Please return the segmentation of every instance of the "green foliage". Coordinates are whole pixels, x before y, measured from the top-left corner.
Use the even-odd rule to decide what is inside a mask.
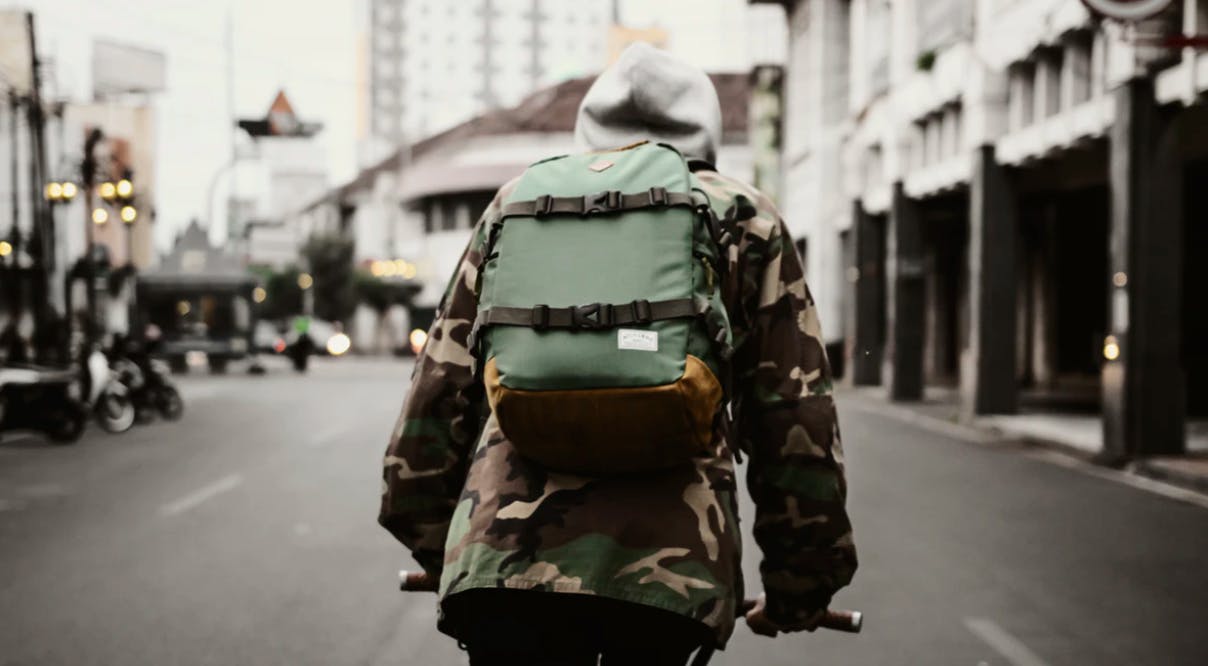
[[[320,319],[343,322],[351,318],[356,309],[356,294],[353,271],[354,242],[337,234],[312,236],[301,251],[309,265],[314,281],[314,315]]]
[[[297,283],[300,271],[294,266],[290,266],[279,273],[266,268],[255,271],[261,275],[261,280],[266,292],[266,300],[259,305],[261,318],[269,320],[279,320],[288,318],[301,313],[303,309],[303,294]]]
[[[421,288],[416,284],[393,282],[380,279],[365,271],[357,271],[354,278],[356,296],[359,302],[364,303],[380,314],[384,314],[392,305],[409,303],[410,298]]]
[[[916,67],[919,71],[928,72],[933,68],[937,57],[935,51],[929,50],[919,54],[916,59]]]

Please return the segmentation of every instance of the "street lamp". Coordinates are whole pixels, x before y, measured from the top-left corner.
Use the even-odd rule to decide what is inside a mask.
[[[5,257],[9,256],[12,252],[13,246],[7,241],[0,241],[0,257]]]
[[[117,195],[117,187],[113,182],[107,181],[102,183],[98,188],[98,194],[104,201],[112,201]]]
[[[123,178],[116,183],[115,188],[117,196],[124,198],[130,198],[133,193],[133,185],[129,179]]]
[[[67,181],[59,182],[53,181],[46,184],[44,188],[44,198],[52,204],[63,203],[68,203],[72,201],[77,193],[77,187],[73,182]]]
[[[128,225],[132,224],[137,218],[138,213],[136,208],[131,205],[125,205],[120,210],[120,217],[122,221]]]
[[[262,303],[266,300],[267,296],[267,292],[265,288],[260,286],[258,286],[253,289],[252,295],[253,301],[258,304]]]
[[[313,286],[313,277],[308,273],[303,272],[298,275],[297,282],[300,289],[307,290]]]
[[[109,216],[107,209],[97,207],[92,212],[92,221],[97,225],[103,225],[108,222]]]

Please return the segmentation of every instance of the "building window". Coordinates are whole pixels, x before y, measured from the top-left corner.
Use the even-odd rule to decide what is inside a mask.
[[[1061,50],[1057,48],[1044,48],[1039,51],[1037,57],[1037,65],[1035,69],[1035,86],[1036,118],[1046,118],[1056,115],[1062,110],[1061,103],[1061,74],[1063,63],[1063,55]]]
[[[1009,69],[1008,112],[1008,122],[1011,130],[1018,130],[1031,125],[1034,119],[1035,102],[1034,97],[1034,86],[1035,82],[1034,65],[1027,61],[1013,63]]]
[[[1088,30],[1072,34],[1066,41],[1063,74],[1063,89],[1065,93],[1064,105],[1069,108],[1090,100],[1092,88],[1092,64],[1093,36]]]

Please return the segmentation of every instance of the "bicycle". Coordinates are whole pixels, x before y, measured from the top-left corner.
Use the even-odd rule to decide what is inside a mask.
[[[847,633],[860,633],[863,625],[863,612],[848,610],[828,610],[817,627]],[[399,590],[406,592],[438,592],[439,581],[431,577],[425,572],[399,570]],[[698,650],[689,666],[706,666],[714,654],[715,648],[709,644]],[[758,604],[757,599],[746,599],[736,607],[736,617],[742,618]]]

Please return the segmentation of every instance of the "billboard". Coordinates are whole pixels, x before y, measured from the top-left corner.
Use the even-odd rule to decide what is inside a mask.
[[[28,12],[15,10],[0,10],[0,89],[9,88],[19,95],[31,94],[33,73],[32,68],[32,49],[30,37],[30,17]]]
[[[92,76],[94,97],[99,99],[109,95],[135,92],[140,93],[163,92],[166,86],[166,63],[164,55],[159,52],[105,40],[94,40],[92,51]]]

